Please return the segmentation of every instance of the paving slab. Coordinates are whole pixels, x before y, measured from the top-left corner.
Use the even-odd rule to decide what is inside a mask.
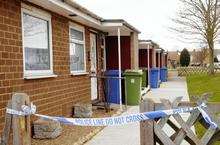
[[[140,145],[140,128],[139,123],[132,123],[134,124],[130,124],[119,126],[110,126],[106,127],[93,138],[93,139],[86,143],[86,145]],[[128,107],[127,111],[122,114],[122,115],[126,115],[130,114],[139,113],[139,106],[131,106],[133,107]]]

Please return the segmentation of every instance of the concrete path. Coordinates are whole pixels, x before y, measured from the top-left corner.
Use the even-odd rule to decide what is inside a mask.
[[[168,82],[162,83],[160,87],[161,88],[155,89],[151,89],[151,91],[143,98],[150,98],[157,102],[160,102],[160,98],[165,98],[171,100],[169,101],[173,101],[176,97],[182,96],[183,97],[183,101],[189,101],[189,96],[187,90],[187,86],[185,78],[177,77],[173,77],[169,79]]]
[[[160,87],[161,88],[156,89],[152,89],[145,97],[146,98],[150,98],[155,102],[160,102],[160,98],[164,98],[168,99],[172,102],[176,97],[183,97],[182,101],[189,101],[189,95],[188,95],[186,79],[182,77],[178,77],[175,75],[170,78],[169,78],[168,82],[162,83]],[[166,124],[164,128],[163,129],[166,133],[167,135],[171,136],[174,132],[174,130]],[[188,118],[189,117],[189,113],[182,113],[181,115],[184,120],[186,121]],[[190,144],[185,141],[184,141],[180,144],[183,145],[188,145]],[[174,118],[171,117],[171,120],[175,122]],[[194,127],[192,127],[192,130],[195,131]],[[177,125],[179,124],[177,123],[176,123]]]
[[[136,124],[131,124],[127,125],[112,127],[107,127],[104,129],[88,142],[87,141],[86,145],[140,145],[140,132],[139,123],[134,123]],[[151,90],[148,94],[143,97],[147,98],[151,98],[156,101],[159,101],[159,98],[166,98],[171,100],[172,101],[175,97],[182,96],[184,100],[189,100],[188,94],[187,91],[187,86],[184,78],[174,77],[173,77],[167,82],[162,84],[160,88]],[[136,106],[135,107],[131,107],[124,113],[122,115],[130,114],[139,112],[139,108],[140,107]],[[164,129],[167,132],[173,133],[172,129],[166,126]],[[184,118],[188,118],[188,114],[183,114]],[[185,141],[182,145],[186,145]]]
[[[140,143],[140,130],[139,123],[136,123],[132,124],[119,126],[107,127],[105,128],[94,137],[93,139],[86,143],[86,145],[139,145]],[[133,113],[139,113],[139,106],[134,106],[132,107],[128,107],[128,110],[124,113],[121,115],[127,115]]]

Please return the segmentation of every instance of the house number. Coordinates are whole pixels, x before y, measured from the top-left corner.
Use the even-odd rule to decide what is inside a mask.
[[[135,83],[135,79],[131,79],[131,83]]]

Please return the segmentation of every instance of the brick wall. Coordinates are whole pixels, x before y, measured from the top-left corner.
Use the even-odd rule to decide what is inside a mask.
[[[52,28],[53,50],[53,65],[54,73],[59,76],[56,78],[51,78],[31,80],[23,80],[23,60],[21,31],[21,2],[18,0],[0,0],[0,131],[3,128],[5,109],[7,102],[11,97],[13,92],[23,92],[28,94],[32,102],[37,105],[38,112],[41,113],[51,115],[60,115],[69,116],[72,112],[72,108],[75,103],[80,102],[90,102],[90,79],[88,75],[76,76],[71,76],[70,73],[69,50],[69,20],[55,13],[51,13],[52,17]],[[86,43],[86,53],[88,56],[88,52],[90,49],[90,35],[89,28],[86,27],[85,35]],[[90,63],[87,58],[87,71],[91,70],[90,69]]]
[[[109,70],[114,69],[118,69],[118,40],[117,36],[107,36],[106,39],[106,53],[107,69]],[[131,69],[131,37],[129,36],[121,36],[121,66],[123,71],[127,69]]]
[[[130,52],[131,50],[130,54],[131,52],[130,58],[131,56],[131,69],[138,69],[139,64],[138,53],[138,33],[136,32],[132,32],[130,38],[131,36],[131,39],[130,44],[131,42],[130,46],[131,44],[131,48]]]

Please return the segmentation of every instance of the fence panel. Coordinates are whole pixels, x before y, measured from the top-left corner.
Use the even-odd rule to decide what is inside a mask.
[[[210,68],[208,67],[202,67],[198,66],[200,67],[181,67],[177,68],[178,74],[178,76],[187,76],[197,74],[209,74],[210,70]],[[215,73],[216,71],[218,69],[215,69]]]
[[[190,113],[188,119],[185,121],[180,114],[169,115],[169,116],[162,118],[155,119],[152,121],[142,121],[141,124],[141,133],[141,145],[154,145],[158,143],[162,145],[180,145],[183,140],[187,141],[189,144],[194,145],[210,145],[216,141],[218,141],[220,137],[219,138],[220,132],[219,127],[220,125],[219,120],[216,116],[214,112],[213,114],[209,109],[212,110],[212,106],[213,106],[215,110],[216,108],[220,109],[220,104],[216,104],[216,103],[213,105],[209,103],[208,105],[208,109],[205,109],[205,112],[209,115],[211,119],[217,123],[218,127],[217,129],[209,125],[205,122],[203,117],[201,116],[201,112],[197,109],[196,109]],[[161,99],[161,103],[157,103],[153,102],[150,98],[142,102],[140,107],[142,112],[151,111],[154,107],[154,110],[157,110],[157,108],[172,109],[179,107],[186,107],[186,106],[190,107],[195,106],[196,103],[185,102],[181,102],[182,97],[179,97],[171,103],[170,101],[165,99]],[[200,139],[192,129],[192,126],[194,126],[196,122],[200,122],[206,129],[206,132]],[[170,137],[163,129],[166,124],[170,126],[175,132]],[[200,104],[203,101],[199,100],[196,104]],[[152,125],[153,127],[153,132],[152,129]],[[203,102],[205,101],[204,99]]]

